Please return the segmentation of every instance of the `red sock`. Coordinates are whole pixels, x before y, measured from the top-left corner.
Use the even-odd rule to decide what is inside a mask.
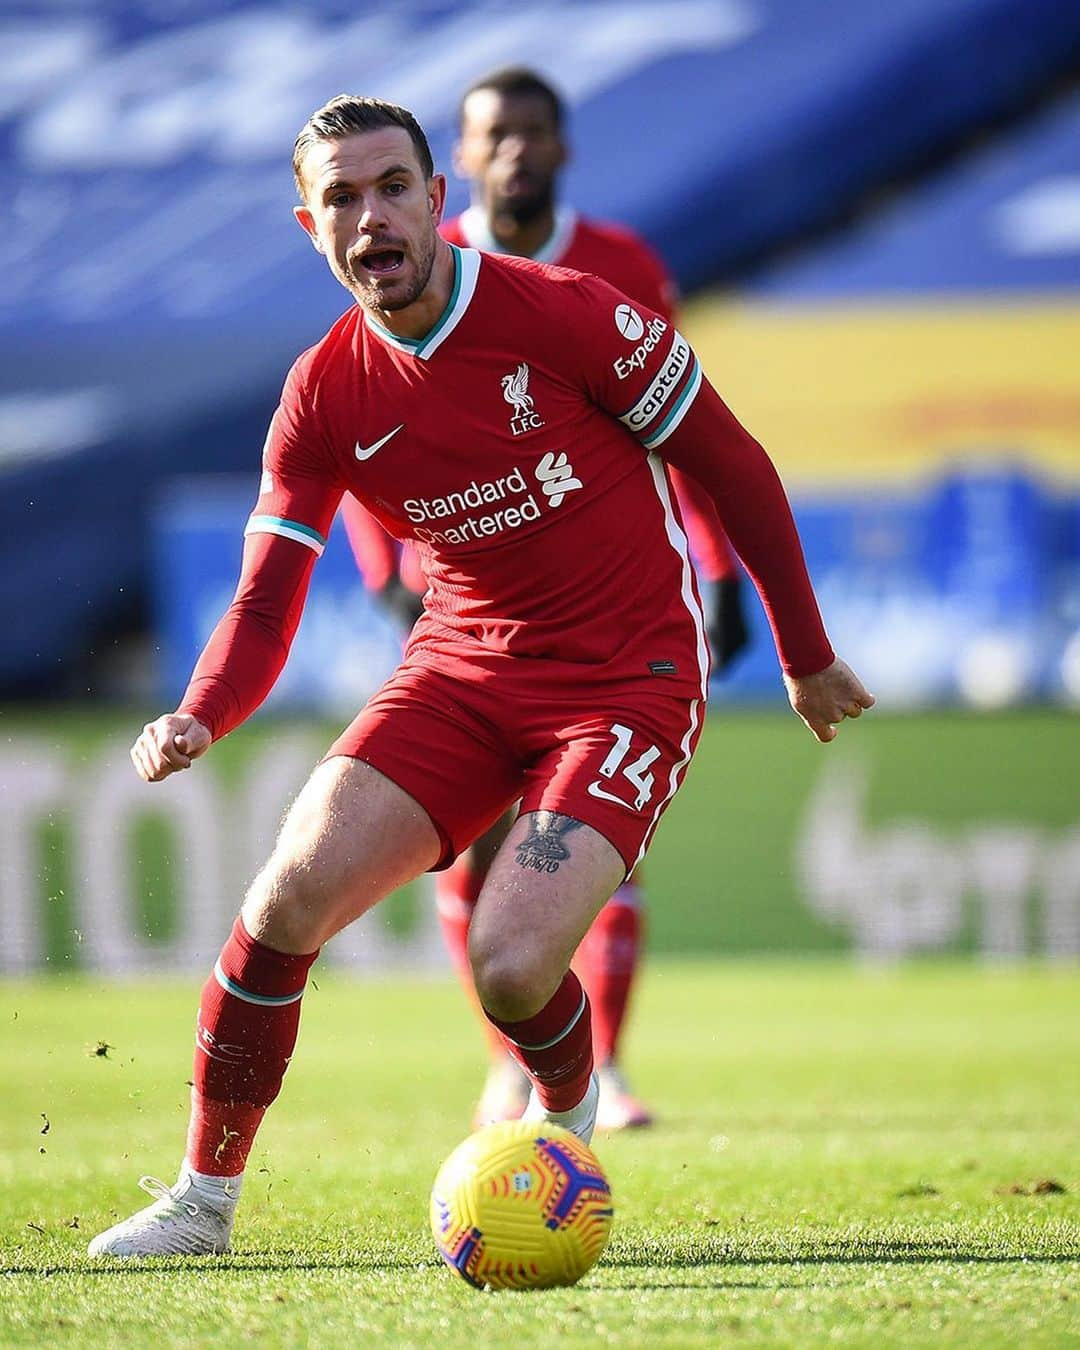
[[[640,905],[640,889],[634,881],[625,881],[600,911],[575,954],[574,964],[589,995],[592,1011],[595,1054],[599,1063],[604,1064],[616,1060],[619,1038],[627,1013],[632,986],[636,975],[643,938],[643,918]]]
[[[204,1174],[232,1177],[243,1171],[262,1116],[278,1094],[297,1037],[302,996],[308,972],[319,952],[297,955],[277,952],[249,936],[239,917],[202,992],[197,1023],[192,1109],[185,1157],[190,1167]]]
[[[467,855],[461,855],[450,868],[436,874],[436,906],[445,944],[460,981],[483,1027],[491,1058],[496,1061],[506,1054],[506,1044],[496,1029],[484,1015],[475,988],[467,949],[469,928],[476,902],[486,874],[469,863]]]
[[[584,1097],[593,1067],[591,1024],[589,1001],[577,977],[568,971],[561,984],[547,1004],[532,1017],[515,1022],[502,1021],[486,1014],[507,1040],[509,1050],[533,1080],[540,1100],[548,1110],[565,1111],[577,1105]]]

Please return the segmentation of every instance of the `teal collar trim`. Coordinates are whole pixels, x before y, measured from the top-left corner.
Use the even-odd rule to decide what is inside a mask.
[[[368,328],[384,342],[419,359],[428,359],[454,330],[468,308],[475,290],[480,264],[480,255],[475,249],[462,249],[449,244],[454,262],[454,278],[448,303],[434,325],[425,336],[419,339],[402,338],[394,334],[365,311],[364,320]]]

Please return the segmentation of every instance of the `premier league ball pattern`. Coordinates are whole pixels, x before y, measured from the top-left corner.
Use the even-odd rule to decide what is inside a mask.
[[[444,1261],[474,1287],[528,1289],[573,1284],[596,1262],[607,1244],[613,1215],[610,1186],[593,1151],[569,1131],[547,1123],[513,1121],[488,1126],[468,1138],[449,1156],[437,1175],[431,1195],[430,1220],[435,1242]]]

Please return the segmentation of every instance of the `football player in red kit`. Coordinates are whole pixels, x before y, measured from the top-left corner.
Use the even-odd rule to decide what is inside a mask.
[[[458,174],[470,182],[474,201],[466,211],[441,226],[442,236],[458,246],[519,256],[596,275],[673,324],[677,288],[654,251],[629,229],[584,218],[556,200],[558,176],[568,157],[562,100],[550,84],[527,68],[509,66],[474,81],[461,100],[459,140],[453,153]],[[631,1091],[619,1061],[620,1038],[644,947],[644,898],[641,871],[626,879],[597,916],[572,963],[590,996],[600,1087],[597,1123],[602,1130],[650,1124],[652,1114]],[[741,602],[739,570],[710,497],[694,480],[671,468],[671,479],[698,573],[713,584],[708,628],[715,668],[724,669],[748,640]],[[413,550],[396,544],[354,497],[345,498],[341,514],[366,585],[410,626],[421,609]],[[513,821],[510,814],[435,879],[438,913],[448,951],[468,991],[473,994],[467,948],[469,923],[490,862]],[[491,1067],[473,1119],[475,1124],[519,1117],[527,1105],[529,1083],[490,1022],[481,1016],[487,1035]]]
[[[558,1123],[589,1140],[598,1106],[588,1000],[569,962],[597,912],[641,859],[686,770],[701,728],[708,672],[704,621],[666,466],[670,460],[704,484],[766,604],[793,708],[822,742],[874,701],[851,670],[834,656],[821,621],[786,498],[770,459],[712,391],[689,345],[667,320],[590,276],[452,246],[437,235],[446,188],[413,115],[383,101],[342,95],[316,112],[299,132],[294,153],[301,225],[356,304],[292,367],[265,443],[260,493],[248,523],[238,591],[202,653],[178,708],[143,727],[130,754],[148,783],[184,770],[255,710],[283,668],[314,566],[343,493],[354,493],[396,537],[414,539],[429,589],[400,667],[328,750],[288,812],[269,860],[252,884],[200,998],[187,1148],[174,1185],[144,1179],[155,1201],[91,1241],[91,1255],[137,1256],[217,1252],[227,1248],[249,1151],[294,1052],[304,986],[321,944],[418,873],[447,865],[516,801],[521,812],[490,868],[469,929],[469,953],[477,997],[534,1084],[526,1118]]]

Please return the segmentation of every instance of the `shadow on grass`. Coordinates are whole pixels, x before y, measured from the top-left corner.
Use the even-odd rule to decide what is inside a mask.
[[[980,1265],[1077,1263],[1080,1259],[1076,1249],[1034,1252],[1019,1250],[987,1251],[984,1246],[902,1239],[832,1241],[827,1239],[780,1248],[747,1247],[719,1240],[685,1244],[675,1251],[670,1243],[636,1244],[634,1253],[613,1253],[601,1262],[603,1271],[734,1271],[738,1268],[864,1265],[878,1266],[934,1264]],[[93,1277],[160,1273],[164,1270],[198,1272],[203,1274],[282,1273],[293,1271],[360,1272],[413,1271],[417,1273],[443,1269],[439,1262],[364,1255],[328,1255],[318,1260],[299,1252],[246,1253],[239,1251],[222,1257],[122,1258],[80,1258],[57,1262],[21,1262],[0,1267],[0,1276],[81,1274]],[[701,1288],[700,1284],[683,1285],[659,1278],[617,1288]],[[721,1279],[716,1282],[732,1288],[764,1287],[756,1283],[737,1283]],[[788,1287],[769,1282],[769,1288]]]

